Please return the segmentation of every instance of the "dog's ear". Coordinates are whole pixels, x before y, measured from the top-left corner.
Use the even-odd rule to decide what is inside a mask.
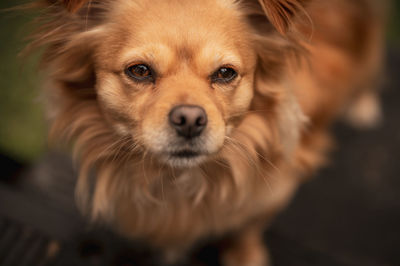
[[[67,10],[68,12],[73,13],[77,12],[85,3],[89,2],[89,0],[61,0],[61,1]]]
[[[251,1],[253,0],[248,0],[249,6],[250,16],[255,14],[260,15],[260,11],[263,11],[263,15],[265,15],[269,21],[275,28],[278,32],[284,35],[286,34],[288,30],[292,25],[295,18],[300,13],[306,14],[305,9],[306,4],[310,0],[259,0]]]

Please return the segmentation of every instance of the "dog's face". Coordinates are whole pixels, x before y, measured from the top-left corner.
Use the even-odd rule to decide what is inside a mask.
[[[122,1],[113,4],[110,20],[102,26],[103,39],[95,55],[95,69],[97,78],[96,89],[100,106],[112,127],[122,136],[131,136],[145,151],[150,153],[160,161],[175,167],[188,167],[196,165],[219,151],[230,132],[237,124],[239,118],[249,107],[253,94],[253,83],[256,61],[256,56],[249,40],[248,29],[239,12],[236,11],[234,1],[216,1],[212,0],[196,1],[162,1]]]

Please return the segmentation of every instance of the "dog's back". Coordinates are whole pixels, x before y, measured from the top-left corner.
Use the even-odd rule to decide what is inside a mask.
[[[313,125],[325,125],[331,123],[332,119],[339,115],[356,109],[360,99],[374,96],[381,77],[383,50],[383,3],[378,4],[369,0],[358,0],[352,1],[338,0],[320,1],[311,2],[307,8],[307,14],[302,15],[299,28],[305,38],[309,37],[311,41],[305,45],[310,53],[308,59],[310,69],[304,68],[298,71],[298,67],[294,66],[294,73],[293,86],[297,88],[296,93],[303,110],[312,120]],[[371,106],[370,113],[348,114],[358,116],[360,120],[354,121],[358,117],[352,117],[354,123],[369,125],[375,123],[379,115],[378,106]]]

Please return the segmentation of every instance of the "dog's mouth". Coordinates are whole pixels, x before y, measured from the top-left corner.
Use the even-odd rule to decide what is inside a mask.
[[[157,161],[163,165],[169,166],[173,168],[192,168],[197,167],[209,160],[212,160],[219,152],[221,150],[224,143],[218,142],[221,138],[222,134],[210,134],[204,134],[188,140],[173,134],[156,138],[156,141],[149,140],[147,147],[151,154],[153,154]],[[218,130],[217,133],[221,133]]]
[[[163,157],[163,161],[171,166],[181,168],[185,168],[194,167],[198,165],[203,162],[207,157],[207,153],[193,149],[182,149],[184,150],[175,151],[166,153]]]
[[[170,156],[176,158],[180,158],[185,159],[193,158],[197,157],[201,155],[201,153],[197,151],[186,149],[188,150],[177,151],[179,152],[174,152],[170,153]]]

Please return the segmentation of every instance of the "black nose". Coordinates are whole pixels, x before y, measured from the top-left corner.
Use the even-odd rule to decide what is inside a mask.
[[[207,124],[207,116],[203,108],[199,106],[187,105],[180,105],[173,108],[169,114],[169,121],[172,127],[175,128],[178,134],[179,135],[188,139],[190,139],[199,136]]]

